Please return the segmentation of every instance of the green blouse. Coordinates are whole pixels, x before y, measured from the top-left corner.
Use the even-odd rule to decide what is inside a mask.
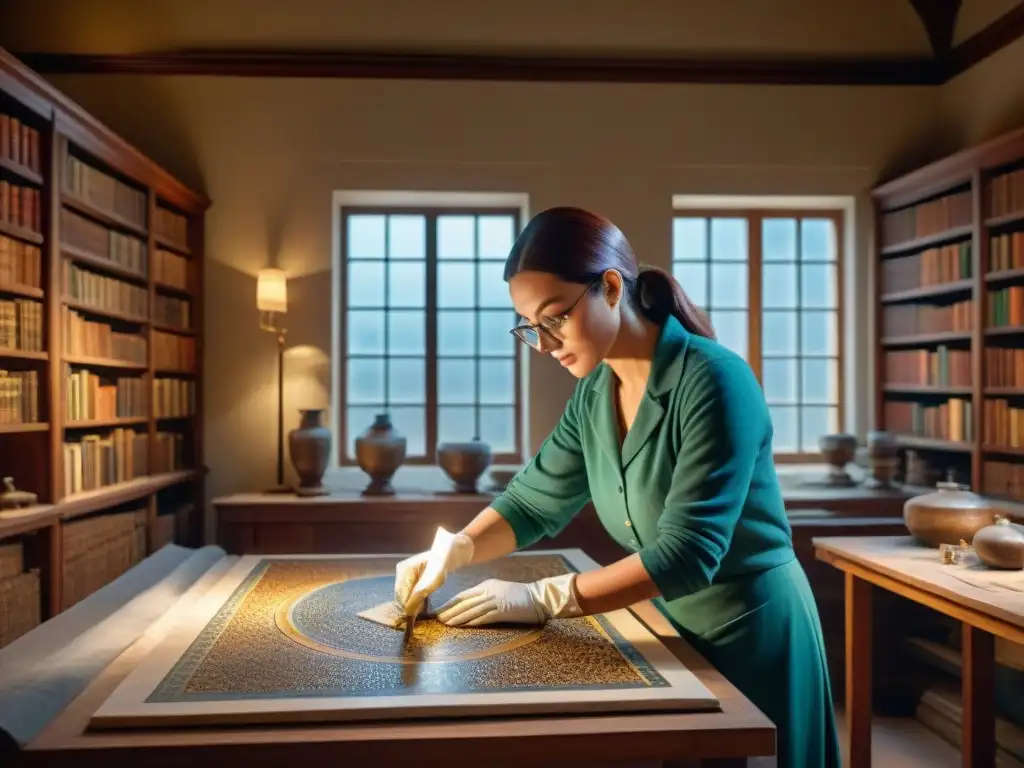
[[[613,373],[605,363],[579,382],[558,424],[529,463],[490,505],[511,524],[519,550],[560,532],[590,499],[608,533],[629,552],[636,552],[672,613],[672,602],[701,591],[711,585],[788,562],[794,558],[790,529],[773,461],[771,418],[760,386],[746,361],[717,342],[690,333],[672,316],[662,327],[647,386],[634,422],[621,445],[618,435]]]

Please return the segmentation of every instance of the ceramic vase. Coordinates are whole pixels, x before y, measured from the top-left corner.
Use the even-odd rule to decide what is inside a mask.
[[[457,493],[477,493],[477,480],[491,464],[492,456],[489,445],[475,437],[472,441],[443,443],[437,447],[438,463],[453,482]]]
[[[392,426],[389,413],[376,414],[373,424],[355,440],[356,459],[360,468],[370,476],[371,481],[363,491],[364,496],[381,496],[394,495],[395,491],[391,481],[395,473],[405,460],[408,440]]]
[[[289,448],[291,461],[299,477],[300,481],[295,493],[300,496],[313,496],[326,495],[327,491],[322,485],[322,479],[327,466],[331,445],[331,437],[330,430],[322,424],[323,409],[300,409],[301,418],[300,425],[289,433]]]

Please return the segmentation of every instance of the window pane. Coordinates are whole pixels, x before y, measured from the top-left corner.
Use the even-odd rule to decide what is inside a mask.
[[[769,404],[796,404],[798,395],[797,376],[797,361],[793,359],[764,359],[762,363],[762,380],[765,397]]]
[[[389,391],[389,399],[391,403],[412,404],[424,405],[426,401],[426,388],[425,371],[426,361],[422,359],[409,359],[393,358],[388,361]]]
[[[805,355],[838,355],[838,334],[837,313],[833,311],[804,311],[801,317],[801,353]]]
[[[515,407],[484,407],[479,409],[480,439],[488,444],[494,453],[511,453],[515,451]]]
[[[764,261],[796,261],[797,257],[796,248],[796,220],[789,218],[775,218],[771,219],[764,219],[762,225],[762,248]]]
[[[801,452],[816,452],[820,450],[820,438],[825,435],[838,432],[838,410],[834,407],[803,407],[800,414],[801,428]]]
[[[474,285],[475,263],[449,263],[438,265],[437,306],[442,308],[474,307]]]
[[[747,307],[747,264],[712,263],[711,268],[711,306],[716,308],[739,309]]]
[[[461,215],[445,215],[437,218],[437,230],[438,258],[443,260],[456,259],[475,259],[475,221],[473,216]]]
[[[479,346],[477,353],[481,356],[487,357],[498,356],[514,356],[516,352],[515,344],[518,343],[509,331],[514,326],[516,319],[515,313],[510,311],[485,311],[479,312]]]
[[[383,355],[385,350],[384,339],[384,333],[385,311],[362,311],[351,311],[347,313],[346,344],[348,354],[361,355]]]
[[[385,289],[384,278],[386,261],[368,262],[353,261],[348,264],[348,306],[353,308],[358,307],[384,307]]]
[[[348,359],[346,379],[347,403],[355,405],[383,403],[385,399],[385,384],[384,380],[385,368],[383,359],[357,359]]]
[[[478,306],[488,308],[512,308],[508,284],[503,280],[504,263],[482,263],[477,266],[478,280],[478,291],[477,298]]]
[[[792,406],[770,406],[769,409],[772,422],[774,435],[773,440],[773,453],[795,453],[799,451],[797,418],[797,408]]]
[[[367,407],[347,407],[346,412],[346,422],[345,426],[346,436],[346,453],[349,458],[355,459],[355,440],[365,432],[372,424],[376,415],[383,410],[377,406]]]
[[[836,273],[834,264],[802,264],[801,269],[801,303],[804,308],[836,308]]]
[[[762,335],[762,353],[766,355],[773,355],[794,356],[798,353],[797,334],[797,311],[770,311],[763,312]]]
[[[397,431],[407,438],[406,457],[420,457],[425,454],[426,442],[426,422],[425,409],[421,407],[410,407],[405,406],[391,408],[390,413],[393,425]]]
[[[803,359],[801,363],[802,374],[801,393],[801,399],[804,404],[824,404],[833,405],[838,403],[838,370],[837,361],[833,360],[811,359]]]
[[[746,359],[748,352],[748,339],[747,335],[748,327],[747,311],[716,310],[709,313],[710,318],[720,343],[729,348]]]
[[[346,220],[347,242],[346,253],[349,259],[384,259],[386,254],[385,247],[385,216],[376,214],[368,215],[359,214],[350,216]]]
[[[390,259],[411,260],[424,260],[426,256],[426,218],[421,215],[391,215],[389,219],[388,255]]]
[[[765,308],[797,308],[797,267],[793,264],[764,264],[763,269],[762,301]]]
[[[438,371],[437,389],[438,393],[438,402],[442,404],[461,404],[472,405],[476,400],[474,360],[470,359],[441,359],[437,361]]]
[[[805,261],[836,261],[837,255],[835,225],[831,219],[804,219],[802,222],[801,259]]]
[[[748,257],[747,234],[747,221],[743,218],[720,218],[711,220],[711,259],[717,261],[746,261]]]
[[[389,282],[388,305],[392,307],[412,307],[416,308],[425,307],[426,303],[426,264],[422,262],[407,262],[397,261],[388,263]]]
[[[391,355],[426,355],[426,350],[425,338],[426,334],[426,313],[422,311],[396,310],[388,310],[388,350]]]
[[[489,359],[478,362],[480,387],[479,400],[480,404],[497,405],[514,405],[516,385],[514,359]]]
[[[476,336],[475,313],[467,310],[439,310],[437,314],[437,352],[439,356],[472,355],[474,351]]]
[[[673,223],[673,261],[704,261],[708,258],[707,249],[707,218],[674,218]]]
[[[509,256],[514,240],[514,217],[507,215],[487,215],[478,217],[480,259],[491,259],[504,261]]]
[[[475,427],[475,407],[440,407],[438,417],[438,443],[468,441],[473,439]]]
[[[708,308],[708,269],[707,264],[678,262],[673,265],[673,273],[684,290],[694,303],[703,308]]]

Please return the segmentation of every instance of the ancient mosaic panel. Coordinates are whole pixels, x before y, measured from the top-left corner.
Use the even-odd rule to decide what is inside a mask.
[[[288,697],[385,697],[436,694],[645,689],[664,688],[670,683],[602,616],[549,622],[545,627],[450,628],[428,617],[417,622],[410,645],[403,647],[403,633],[356,615],[393,597],[395,558],[270,558],[259,561],[146,699],[147,703],[178,703]],[[458,592],[489,578],[526,582],[574,570],[572,564],[558,554],[515,556],[458,571],[430,600],[436,607]]]

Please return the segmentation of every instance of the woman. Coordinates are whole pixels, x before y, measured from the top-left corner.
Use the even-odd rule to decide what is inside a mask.
[[[580,381],[557,426],[528,465],[512,480],[505,491],[445,546],[440,569],[424,552],[398,564],[395,597],[411,615],[459,567],[500,557],[559,533],[590,498],[606,530],[631,554],[599,570],[521,584],[491,579],[461,593],[436,610],[437,619],[452,626],[476,626],[498,622],[535,623],[611,611],[651,598],[682,635],[776,724],[779,768],[840,766],[840,757],[820,623],[813,595],[792,547],[791,534],[773,462],[771,421],[760,385],[744,360],[715,341],[710,323],[667,272],[639,267],[629,244],[615,224],[595,214],[574,208],[554,208],[534,217],[515,243],[504,268],[512,300],[524,323],[511,330],[522,342],[554,357]]]

